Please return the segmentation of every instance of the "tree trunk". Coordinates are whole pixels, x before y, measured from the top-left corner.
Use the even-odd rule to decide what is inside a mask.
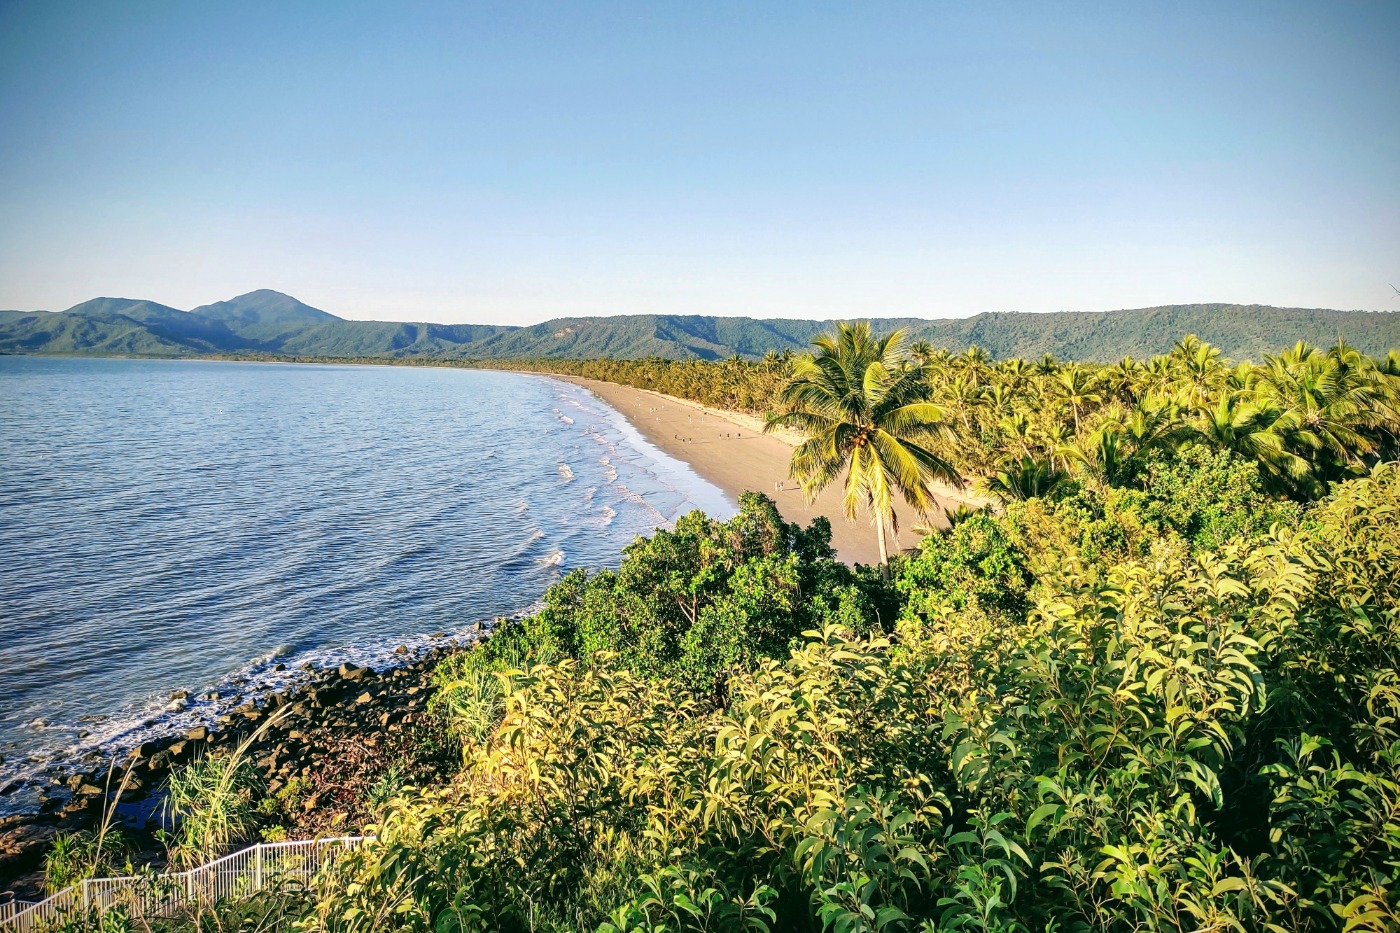
[[[889,571],[888,554],[886,541],[885,524],[884,520],[882,516],[876,516],[877,536],[880,557],[881,571],[883,577],[888,581],[889,575]]]

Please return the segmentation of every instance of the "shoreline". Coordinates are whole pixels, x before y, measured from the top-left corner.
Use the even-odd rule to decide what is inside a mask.
[[[736,502],[743,491],[760,491],[774,499],[784,520],[806,526],[817,516],[827,516],[832,526],[832,544],[839,558],[849,564],[875,564],[879,558],[874,528],[864,519],[847,520],[842,510],[840,484],[834,482],[809,505],[788,472],[791,453],[798,439],[790,433],[763,435],[761,421],[757,416],[714,409],[686,400],[643,389],[567,375],[525,372],[519,373],[567,382],[582,387],[619,412],[650,442],[670,456],[685,463]],[[979,500],[943,483],[933,489],[939,512],[933,518],[939,528],[947,524],[940,511],[964,503],[979,505]],[[914,517],[906,515],[903,534],[895,534],[890,553],[917,545],[918,537],[907,530]]]
[[[246,755],[278,810],[263,813],[269,823],[306,836],[334,835],[348,826],[373,821],[361,798],[370,781],[392,766],[415,758],[411,780],[455,763],[459,753],[451,747],[427,748],[422,729],[433,730],[428,704],[434,692],[433,674],[439,662],[450,654],[472,648],[492,634],[496,623],[475,623],[458,638],[444,638],[431,645],[396,649],[391,663],[377,667],[345,663],[305,670],[305,676],[287,689],[251,695],[209,724],[166,732],[116,755],[44,774],[38,807],[0,818],[0,904],[10,897],[31,901],[43,899],[43,859],[57,835],[93,829],[109,806],[115,808],[115,823],[132,843],[136,862],[161,866],[165,859],[156,833],[164,824],[162,783],[172,766],[185,764],[206,753],[228,752],[263,726]]]

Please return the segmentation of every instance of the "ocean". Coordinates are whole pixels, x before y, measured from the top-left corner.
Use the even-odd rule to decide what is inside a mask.
[[[438,643],[482,622],[530,611],[548,586],[571,568],[616,566],[622,546],[696,508],[723,517],[736,511],[721,491],[643,439],[619,413],[576,385],[541,377],[463,369],[0,356],[0,814],[31,805],[35,777],[82,759],[105,758],[154,735],[210,722],[229,705],[262,690],[287,686],[306,664],[389,664],[397,647]]]

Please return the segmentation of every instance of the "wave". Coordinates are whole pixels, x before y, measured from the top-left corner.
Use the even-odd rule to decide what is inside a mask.
[[[246,703],[264,704],[274,693],[292,691],[311,678],[313,673],[348,663],[383,671],[436,647],[468,647],[495,628],[500,621],[513,621],[541,611],[544,600],[536,600],[527,607],[503,617],[465,623],[441,633],[390,636],[354,646],[322,647],[296,651],[290,646],[279,646],[217,680],[207,691],[177,700],[165,691],[109,715],[84,715],[77,720],[85,727],[74,742],[50,750],[48,754],[31,756],[5,776],[0,814],[27,809],[37,803],[36,794],[48,784],[43,778],[90,766],[94,760],[119,759],[137,745],[202,726],[217,732],[219,717]],[[35,731],[62,731],[70,728],[39,717],[24,724]]]
[[[574,478],[574,474],[570,466],[566,463],[560,463],[558,466],[558,472],[565,482],[571,482]]]

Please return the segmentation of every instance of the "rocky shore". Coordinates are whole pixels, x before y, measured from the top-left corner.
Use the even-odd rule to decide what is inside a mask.
[[[170,770],[211,752],[232,750],[251,736],[257,736],[247,753],[263,786],[261,814],[266,838],[304,838],[318,835],[350,833],[371,819],[367,797],[392,791],[394,782],[422,785],[445,778],[460,761],[460,753],[428,710],[434,668],[446,655],[467,646],[457,643],[416,650],[397,648],[398,663],[381,670],[346,663],[334,668],[308,671],[305,680],[289,691],[252,696],[218,716],[214,723],[139,745],[118,761],[93,761],[93,769],[47,776],[38,811],[0,818],[0,898],[41,899],[44,857],[58,834],[95,829],[112,807],[136,864],[162,865],[166,853],[157,836],[165,821],[163,785]],[[472,626],[467,639],[485,637],[489,630]]]

